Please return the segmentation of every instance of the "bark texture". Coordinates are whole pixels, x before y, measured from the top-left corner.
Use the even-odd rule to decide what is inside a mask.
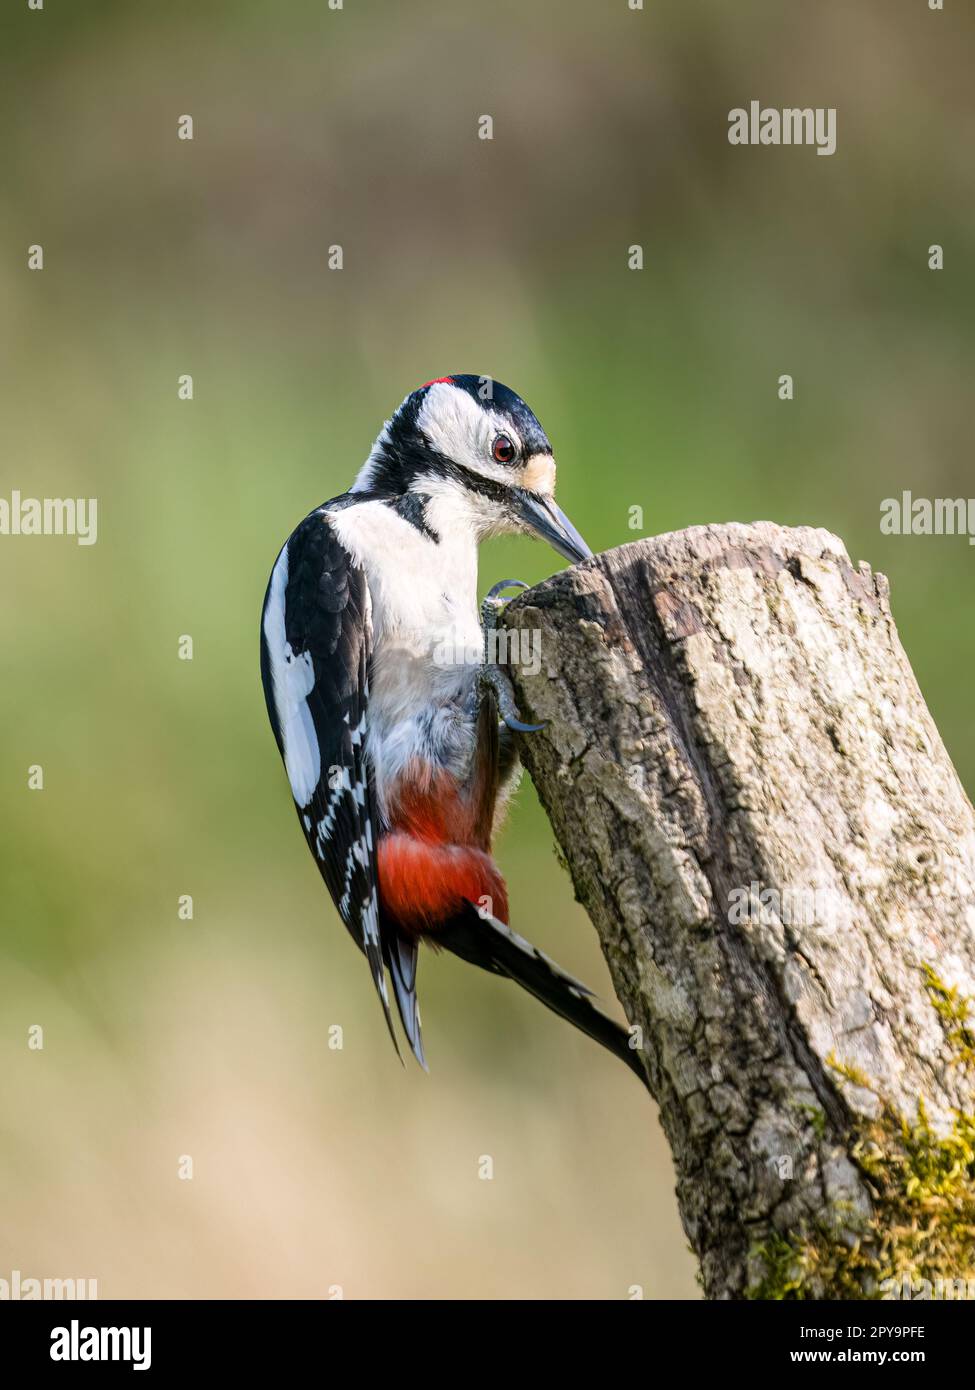
[[[629,544],[558,574],[509,605],[506,626],[540,635],[541,671],[511,663],[522,717],[548,725],[523,741],[522,755],[608,961],[618,996],[639,1039],[673,1153],[681,1212],[709,1297],[874,1297],[879,1279],[908,1270],[972,1278],[972,1185],[973,1038],[967,1001],[975,992],[975,816],[924,702],[894,627],[885,577],[852,565],[842,543],[826,531],[759,523],[700,527]],[[955,1147],[960,1186],[938,1194],[916,1166]]]

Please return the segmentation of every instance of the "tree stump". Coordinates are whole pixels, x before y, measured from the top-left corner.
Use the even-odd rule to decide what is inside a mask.
[[[895,1298],[926,1281],[975,1279],[975,1017],[975,815],[926,707],[894,627],[885,577],[851,564],[842,542],[823,530],[759,523],[699,527],[622,546],[554,576],[508,605],[506,626],[539,635],[542,669],[511,665],[522,716],[547,728],[522,740],[522,755],[606,956],[617,993],[639,1042],[673,1155],[681,1214],[709,1298]]]

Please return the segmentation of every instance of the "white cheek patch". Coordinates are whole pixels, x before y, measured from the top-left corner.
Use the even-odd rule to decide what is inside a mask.
[[[451,384],[438,382],[429,386],[416,422],[434,449],[471,471],[509,486],[513,480],[513,469],[494,462],[491,457],[491,448],[496,434],[506,433],[518,447],[521,442],[514,434],[510,425],[493,412],[480,405],[465,391]]]
[[[529,459],[521,471],[519,482],[525,489],[544,496],[550,496],[554,494],[556,475],[556,466],[551,455],[536,454]]]

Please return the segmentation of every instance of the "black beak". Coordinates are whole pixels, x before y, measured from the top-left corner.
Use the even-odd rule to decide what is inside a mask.
[[[557,552],[572,562],[591,558],[592,553],[584,540],[568,518],[551,498],[544,498],[536,494],[521,490],[516,505],[518,514],[531,530],[552,545]]]

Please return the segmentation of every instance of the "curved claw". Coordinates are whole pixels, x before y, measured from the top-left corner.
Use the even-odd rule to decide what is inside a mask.
[[[498,715],[509,730],[519,733],[528,733],[537,732],[544,728],[546,724],[527,724],[520,719],[513,695],[509,680],[497,665],[486,663],[482,670],[481,681],[493,691],[496,700]]]
[[[501,592],[508,588],[515,587],[521,589],[526,589],[530,586],[522,581],[515,579],[505,579],[494,584],[486,596],[485,601],[496,599]]]
[[[542,730],[546,727],[546,723],[536,724],[530,724],[524,723],[516,718],[502,714],[503,721],[508,729],[515,732],[524,733],[538,732]]]

